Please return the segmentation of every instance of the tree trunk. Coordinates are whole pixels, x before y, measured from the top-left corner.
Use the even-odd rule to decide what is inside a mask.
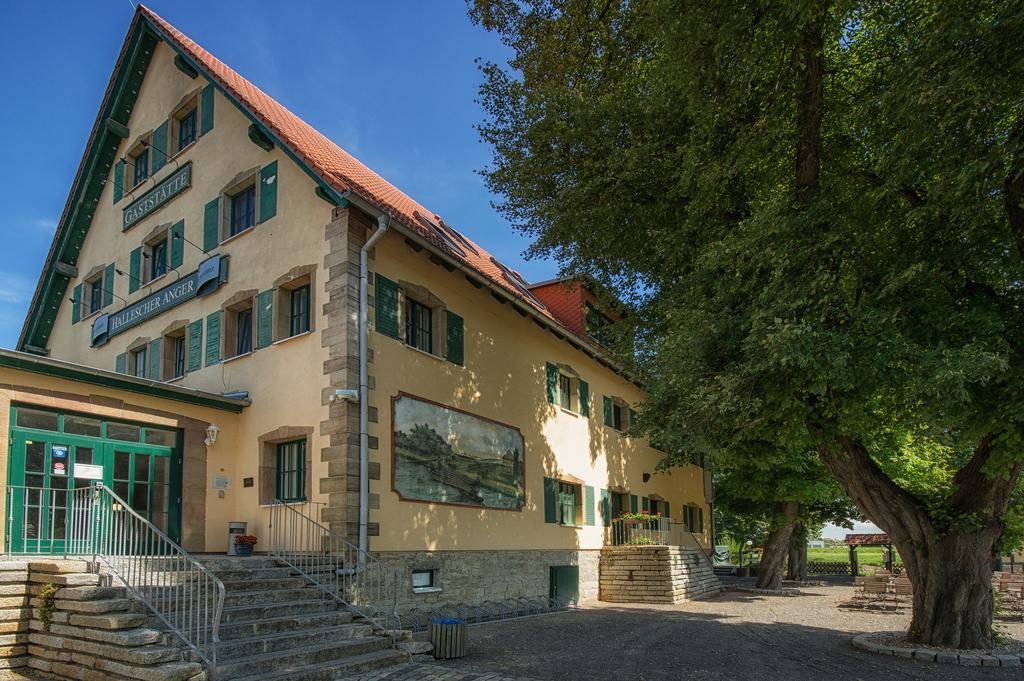
[[[794,522],[799,510],[799,503],[795,501],[783,501],[777,503],[773,517],[772,530],[767,541],[758,571],[757,588],[766,589],[778,589],[782,581],[784,564],[794,526]]]
[[[987,649],[992,647],[993,596],[991,590],[991,569],[997,541],[1003,530],[1006,508],[1021,471],[1021,462],[1014,463],[1006,476],[987,476],[983,465],[992,451],[990,436],[983,438],[972,459],[954,478],[955,490],[946,503],[946,512],[955,517],[972,511],[979,527],[969,531],[944,530],[937,526],[922,503],[890,479],[870,457],[862,442],[841,435],[837,436],[837,449],[829,444],[821,429],[812,425],[809,430],[816,441],[820,457],[864,514],[888,533],[902,558],[913,587],[913,618],[908,637],[913,641],[932,646],[971,649]]]
[[[941,537],[936,536],[916,562],[924,568],[921,573],[908,572],[913,588],[913,617],[909,633],[910,639],[930,645],[961,648],[989,648],[993,645],[992,624],[994,601],[991,583],[996,536],[984,531],[967,533],[951,532]],[[905,548],[896,543],[901,554],[912,547]]]
[[[806,580],[807,562],[807,530],[803,523],[798,522],[795,526],[789,542],[786,579],[801,582]]]

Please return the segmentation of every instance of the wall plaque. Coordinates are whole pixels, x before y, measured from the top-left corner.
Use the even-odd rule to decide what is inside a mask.
[[[150,190],[124,208],[122,230],[127,230],[135,224],[190,187],[191,183],[191,162],[187,162],[174,172]]]
[[[93,321],[91,338],[93,347],[105,344],[110,338],[139,324],[163,312],[194,298],[203,296],[216,290],[227,281],[228,256],[216,255],[202,262],[197,270],[135,302],[114,313],[100,315]]]

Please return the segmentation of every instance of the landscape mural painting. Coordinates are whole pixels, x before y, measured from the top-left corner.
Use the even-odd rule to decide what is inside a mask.
[[[523,468],[524,450],[522,435],[518,429],[464,412],[403,394],[393,400],[394,453],[393,468],[393,488],[403,499],[511,510],[518,510],[522,507],[525,493]]]

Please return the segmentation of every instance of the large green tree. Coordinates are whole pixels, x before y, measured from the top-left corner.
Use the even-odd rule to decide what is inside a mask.
[[[766,443],[750,443],[743,450],[721,458],[715,469],[715,492],[716,512],[732,517],[731,525],[741,527],[765,527],[767,531],[763,539],[763,552],[758,572],[757,587],[772,589],[779,588],[784,576],[784,569],[788,560],[790,578],[803,579],[806,562],[807,527],[819,528],[826,523],[843,524],[858,515],[833,477],[828,474],[811,450],[781,450]],[[734,540],[742,542],[750,537],[736,536]]]
[[[1007,0],[858,2],[626,0],[475,0],[470,17],[501,36],[513,55],[507,64],[483,63],[481,136],[494,150],[484,174],[504,213],[533,240],[532,254],[555,257],[568,273],[587,274],[636,304],[638,361],[650,388],[649,411],[676,430],[688,448],[729,454],[751,439],[785,445],[808,441],[862,512],[891,534],[915,587],[911,638],[928,644],[981,648],[992,644],[990,570],[1022,464],[1022,380],[1024,237],[1024,4]]]

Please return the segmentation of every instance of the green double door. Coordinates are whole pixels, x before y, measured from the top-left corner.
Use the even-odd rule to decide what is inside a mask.
[[[102,482],[130,507],[176,541],[180,532],[180,505],[178,501],[180,475],[177,464],[176,432],[163,430],[160,438],[165,444],[148,444],[144,426],[100,422],[98,438],[32,428],[12,427],[8,479],[6,536],[11,550],[16,553],[55,554],[77,549],[74,542],[88,537],[89,488],[96,482]],[[138,430],[137,441],[112,440],[104,435],[130,436]],[[65,427],[65,415],[58,415],[55,431]],[[33,425],[50,424],[49,419],[30,421]]]

